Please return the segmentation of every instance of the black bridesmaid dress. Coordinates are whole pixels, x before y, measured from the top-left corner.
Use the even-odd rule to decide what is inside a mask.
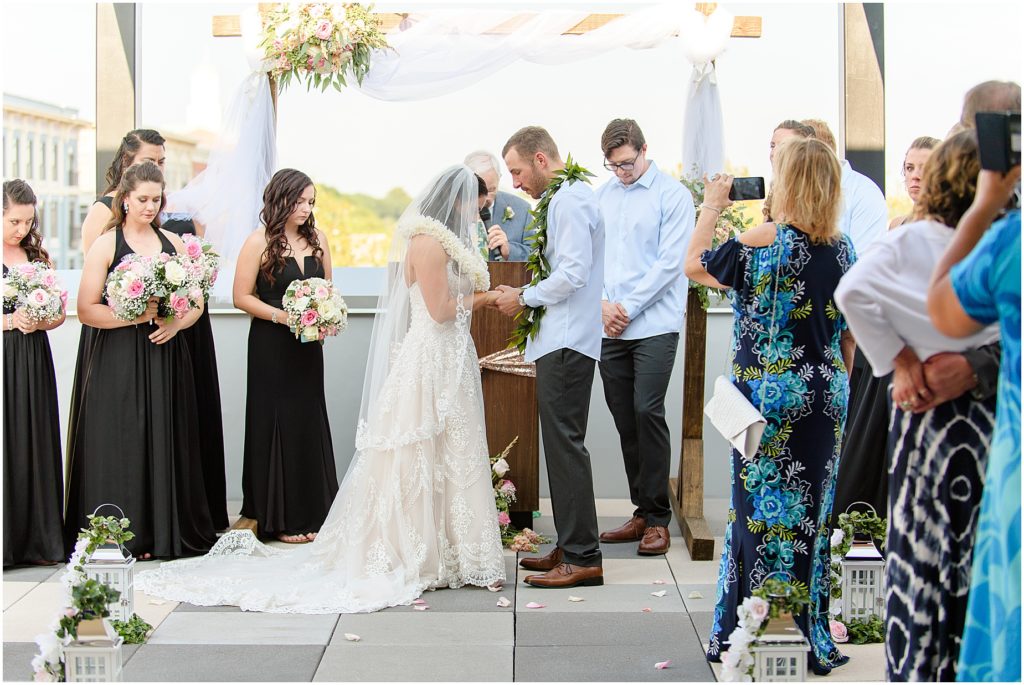
[[[4,367],[3,394],[4,418],[3,457],[4,567],[26,563],[57,562],[64,560],[62,533],[63,482],[56,381],[48,335],[45,331],[36,331],[26,335],[17,330],[3,332]],[[4,314],[12,313],[13,309],[4,308]]]
[[[338,490],[338,485],[324,392],[324,367],[322,346],[317,342],[301,343],[286,326],[253,317],[248,340],[248,356],[242,516],[257,520],[259,536],[266,538],[319,531]],[[289,284],[296,279],[325,276],[323,268],[311,255],[304,258],[305,271],[301,271],[296,260],[290,256],[272,284],[260,273],[256,285],[258,299],[275,307],[281,307],[281,300]]]
[[[137,556],[148,552],[155,557],[170,558],[206,553],[217,538],[210,514],[200,460],[197,407],[191,359],[186,344],[177,336],[160,346],[147,339],[153,328],[145,325],[108,329],[95,329],[88,358],[76,388],[79,416],[74,428],[73,448],[69,447],[65,543],[68,552],[73,547],[79,528],[86,525],[88,515],[101,504],[112,503],[122,508],[136,537],[125,546]],[[127,254],[134,252],[118,229],[112,269]],[[159,231],[163,252],[175,253],[174,245]]]
[[[189,349],[192,360],[199,421],[198,425],[201,459],[207,498],[213,523],[216,529],[223,530],[229,527],[227,508],[225,455],[221,403],[215,346],[209,310],[205,309],[194,325],[179,334]],[[162,228],[177,235],[196,234],[195,224],[190,220],[171,219],[163,223]]]

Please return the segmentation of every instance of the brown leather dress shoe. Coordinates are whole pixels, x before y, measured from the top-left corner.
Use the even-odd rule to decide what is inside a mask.
[[[569,588],[579,586],[603,586],[603,570],[601,566],[578,566],[566,563],[561,563],[546,573],[538,575],[527,576],[523,581],[533,586],[544,588]]]
[[[519,565],[523,568],[528,570],[545,572],[550,570],[561,564],[563,559],[562,550],[556,546],[553,550],[543,557],[525,557],[519,560]]]
[[[646,521],[642,516],[634,515],[630,520],[618,528],[600,533],[600,541],[610,543],[634,542],[642,539],[645,530],[647,526]]]
[[[642,555],[658,555],[665,554],[668,550],[670,546],[670,535],[667,527],[663,526],[650,526],[644,532],[643,538],[638,548],[638,553]]]

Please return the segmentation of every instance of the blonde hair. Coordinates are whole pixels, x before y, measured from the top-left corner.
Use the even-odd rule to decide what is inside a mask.
[[[801,123],[809,127],[813,130],[813,137],[823,142],[830,147],[833,152],[837,154],[837,147],[834,135],[825,121],[818,119],[804,119]]]
[[[841,201],[841,168],[835,153],[821,140],[790,138],[777,147],[772,205],[772,213],[807,233],[814,244],[824,244],[834,242],[841,236],[838,224]]]

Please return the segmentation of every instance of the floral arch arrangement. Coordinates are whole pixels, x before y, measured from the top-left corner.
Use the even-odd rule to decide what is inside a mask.
[[[322,91],[332,86],[339,91],[347,85],[346,76],[353,76],[360,85],[369,70],[372,50],[389,47],[379,22],[368,7],[355,3],[322,3],[298,4],[280,3],[263,14],[263,39],[259,46],[263,49],[270,74],[283,90],[292,80],[305,81],[307,88],[316,87]]]

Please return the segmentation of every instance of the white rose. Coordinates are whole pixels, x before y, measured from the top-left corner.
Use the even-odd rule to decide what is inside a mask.
[[[168,261],[165,267],[165,275],[168,281],[174,285],[179,285],[185,281],[187,275],[183,267],[177,261]]]
[[[510,469],[509,465],[506,460],[503,458],[496,461],[493,467],[494,473],[499,477],[503,477]]]
[[[309,297],[300,297],[295,299],[294,304],[295,308],[303,311],[307,309],[309,305]]]
[[[770,607],[767,601],[760,597],[750,597],[750,602],[748,609],[752,618],[759,623],[764,621],[768,616]]]
[[[3,297],[6,298],[12,298],[17,295],[17,289],[10,283],[5,280],[4,284]]]
[[[739,653],[732,650],[721,652],[720,659],[723,666],[730,668],[736,668],[739,663]]]
[[[303,334],[307,339],[312,340],[317,340],[319,333],[318,326],[308,326],[303,329]]]
[[[319,308],[318,311],[321,317],[328,320],[333,320],[337,318],[339,313],[339,310],[331,300],[327,300],[322,303]]]
[[[833,533],[830,541],[832,547],[836,547],[840,546],[844,539],[844,534],[842,529],[836,528]]]
[[[52,664],[59,663],[62,652],[62,645],[59,638],[53,632],[37,635],[35,640],[40,649],[40,654],[45,661]]]

